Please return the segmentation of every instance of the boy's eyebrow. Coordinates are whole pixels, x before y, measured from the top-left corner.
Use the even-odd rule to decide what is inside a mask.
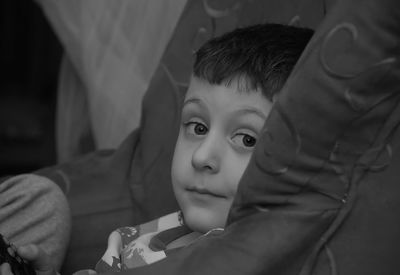
[[[242,114],[255,114],[265,120],[267,119],[267,115],[266,115],[260,110],[254,107],[250,106],[243,106],[238,110],[233,113]],[[198,98],[194,97],[195,98],[190,98],[184,101],[183,106],[185,106],[189,104],[197,104],[201,106],[204,106],[202,100]]]
[[[240,114],[255,114],[265,120],[267,119],[267,114],[266,116],[263,112],[256,108],[248,106],[247,106],[235,111],[235,113]]]
[[[186,100],[185,99],[183,106],[184,104],[184,106],[189,104],[192,103],[196,103],[200,105],[202,105],[202,101],[198,98],[190,98]]]

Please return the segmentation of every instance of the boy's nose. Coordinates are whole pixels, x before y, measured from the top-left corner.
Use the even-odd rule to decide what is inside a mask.
[[[211,173],[217,173],[220,168],[220,156],[222,148],[221,147],[222,145],[218,143],[218,138],[213,136],[209,134],[206,138],[203,139],[194,152],[192,156],[192,166],[196,169],[202,171],[207,171]]]

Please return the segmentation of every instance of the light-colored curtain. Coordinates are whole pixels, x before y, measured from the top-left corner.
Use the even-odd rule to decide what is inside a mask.
[[[69,115],[80,116],[85,112],[77,109],[86,107],[85,103],[74,103],[71,98],[78,100],[83,95],[71,95],[71,93],[84,93],[87,98],[87,102],[90,125],[96,148],[105,148],[116,147],[139,123],[142,97],[148,87],[151,78],[167,45],[186,3],[186,0],[112,0],[36,0],[40,4],[64,47],[71,66],[63,64],[63,74],[59,94],[67,91],[68,95],[60,98],[69,98],[69,101],[59,100],[59,104],[64,104],[68,105],[59,108],[76,108],[69,111]],[[61,125],[58,125],[58,139],[65,139],[59,144],[58,150],[67,150],[66,144],[70,142]],[[72,124],[64,129],[76,129],[78,135],[86,126],[76,126]],[[77,123],[79,117],[71,118],[64,118],[60,119],[64,123]],[[66,84],[67,81],[77,81],[77,84]],[[75,85],[80,89],[70,90]],[[62,158],[68,158],[68,151]],[[59,117],[66,114],[58,112]],[[68,73],[74,75],[69,78]],[[75,69],[77,72],[68,72]],[[83,118],[81,123],[86,123]],[[67,85],[66,90],[63,85]]]

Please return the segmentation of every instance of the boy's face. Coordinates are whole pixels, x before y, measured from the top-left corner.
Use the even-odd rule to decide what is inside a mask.
[[[193,231],[206,232],[212,229],[225,226],[227,216],[237,190],[238,183],[248,163],[265,121],[272,107],[272,103],[263,96],[260,91],[239,92],[236,80],[230,86],[220,85],[213,85],[203,80],[193,77],[184,101],[179,136],[176,144],[172,167],[172,181],[175,194],[184,216],[185,222]]]

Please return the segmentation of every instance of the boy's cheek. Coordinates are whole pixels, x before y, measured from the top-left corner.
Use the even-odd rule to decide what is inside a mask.
[[[184,154],[180,154],[180,152],[176,151],[173,160],[171,172],[171,176],[173,188],[176,189],[183,188],[184,183],[189,180],[190,180],[190,168],[191,162],[189,158]]]
[[[179,139],[176,145],[173,158],[173,169],[179,170],[177,169],[183,170],[190,169],[194,148],[193,144],[189,142]]]

